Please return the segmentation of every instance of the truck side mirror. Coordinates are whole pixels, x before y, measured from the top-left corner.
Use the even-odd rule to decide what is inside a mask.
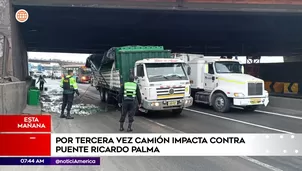
[[[205,64],[204,67],[204,73],[208,73],[209,71],[208,64]]]
[[[244,71],[244,65],[241,66],[242,74],[246,73]]]
[[[189,65],[187,69],[187,74],[190,75],[191,73],[191,67]]]

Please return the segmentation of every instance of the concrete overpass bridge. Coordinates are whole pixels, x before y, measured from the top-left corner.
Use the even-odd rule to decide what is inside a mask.
[[[174,52],[201,53],[207,55],[242,55],[246,56],[261,55],[284,55],[289,56],[293,53],[299,53],[302,42],[302,16],[301,9],[302,5],[301,1],[277,0],[247,0],[243,1],[233,0],[223,0],[219,1],[207,0],[117,0],[56,0],[50,1],[28,0],[5,0],[2,6],[4,17],[0,31],[4,33],[11,39],[12,55],[12,66],[14,75],[22,79],[27,70],[26,66],[19,67],[27,62],[26,51],[66,52],[79,53],[101,53],[113,46],[131,45],[135,44],[144,45],[163,45]],[[24,9],[28,11],[30,18],[24,23],[18,23],[13,16],[18,9]]]
[[[69,61],[65,60],[51,59],[28,59],[28,62],[44,63],[48,63],[46,64],[53,63],[57,63],[61,66],[66,65],[81,65],[81,64],[85,65],[85,63],[81,62]]]

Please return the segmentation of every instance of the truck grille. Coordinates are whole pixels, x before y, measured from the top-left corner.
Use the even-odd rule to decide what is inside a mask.
[[[185,87],[175,87],[171,88],[158,88],[156,89],[157,93],[157,99],[167,99],[180,98],[184,97],[185,91]]]
[[[263,95],[263,83],[248,83],[248,95],[251,96],[259,95]]]

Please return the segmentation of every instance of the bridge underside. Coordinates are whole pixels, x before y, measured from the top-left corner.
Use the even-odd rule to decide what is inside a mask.
[[[300,48],[302,44],[302,13],[285,13],[239,12],[181,11],[177,11],[164,9],[160,10],[140,9],[115,9],[105,8],[33,6],[15,5],[13,10],[25,9],[29,12],[30,18],[25,24],[20,24],[20,29],[25,41],[26,46],[29,51],[67,52],[80,53],[98,53],[107,50],[112,46],[135,45],[163,45],[175,52],[201,53],[207,55],[290,55],[294,53],[300,53]]]

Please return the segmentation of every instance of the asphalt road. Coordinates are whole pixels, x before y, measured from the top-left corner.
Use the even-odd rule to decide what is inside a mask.
[[[238,109],[233,109],[230,113],[224,114],[217,113],[207,106],[193,106],[183,112],[180,117],[173,117],[169,112],[165,113],[152,113],[147,116],[141,116],[135,117],[134,129],[134,133],[302,133],[302,111],[294,111],[287,109],[266,108],[255,112],[244,112]],[[148,171],[233,171],[237,170],[256,171],[302,171],[302,157],[102,157],[101,166],[70,167],[66,166],[46,167],[0,167],[0,171],[19,170],[25,171],[40,170],[46,171],[49,170],[53,171],[60,170],[72,170],[91,171],[95,170],[122,171],[131,171],[135,170]],[[53,132],[62,133],[118,133],[118,121],[120,113],[114,107],[105,105],[100,103],[98,91],[86,84],[79,84],[79,89],[83,96],[79,99],[74,100],[79,101],[84,103],[97,105],[102,111],[88,116],[75,116],[74,120],[59,119],[59,114],[53,114]],[[51,83],[58,83],[58,81],[51,81]]]

